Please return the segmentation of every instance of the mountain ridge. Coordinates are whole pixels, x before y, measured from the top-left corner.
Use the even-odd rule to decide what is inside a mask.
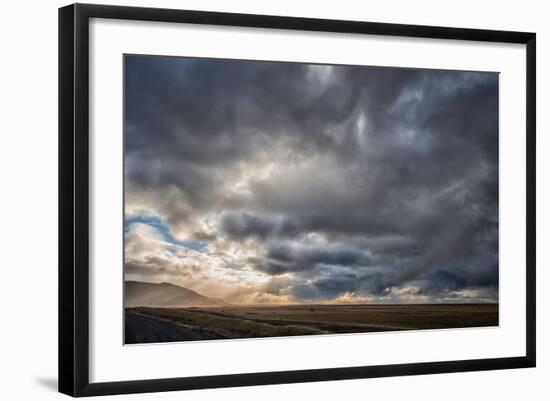
[[[129,280],[125,282],[125,297],[124,301],[125,307],[137,307],[141,306],[160,307],[204,306],[217,306],[228,305],[223,299],[207,297],[193,290],[167,282],[154,283]]]

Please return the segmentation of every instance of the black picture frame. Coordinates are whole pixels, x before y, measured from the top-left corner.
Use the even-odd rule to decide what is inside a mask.
[[[257,15],[97,5],[73,4],[59,9],[59,295],[59,391],[72,396],[87,396],[227,387],[397,376],[534,367],[536,363],[536,287],[535,237],[536,233],[535,175],[536,83],[536,34],[534,33],[348,21]],[[150,21],[329,32],[524,44],[526,48],[526,139],[527,150],[526,279],[526,352],[525,356],[500,358],[371,366],[189,377],[115,382],[89,383],[89,265],[89,130],[89,81],[88,77],[89,45],[89,22],[91,18]]]

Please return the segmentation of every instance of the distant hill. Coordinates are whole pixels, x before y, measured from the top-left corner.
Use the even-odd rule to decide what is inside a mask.
[[[168,283],[151,283],[132,281],[125,281],[125,307],[132,307],[144,306],[161,307],[196,306],[210,306],[227,305],[222,299],[207,297],[189,289]]]

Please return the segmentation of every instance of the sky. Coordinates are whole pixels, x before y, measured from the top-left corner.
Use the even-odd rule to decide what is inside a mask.
[[[234,304],[498,302],[498,73],[333,65],[196,58],[126,55],[124,68],[125,96],[124,136],[125,140],[125,276],[127,280],[173,283]]]

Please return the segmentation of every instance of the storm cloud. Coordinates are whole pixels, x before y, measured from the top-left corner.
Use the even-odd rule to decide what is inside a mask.
[[[348,66],[176,57],[126,55],[124,60],[125,92],[125,214],[127,221],[162,221],[163,241],[154,251],[143,251],[147,244],[126,248],[126,274],[134,278],[161,279],[196,287],[200,281],[216,284],[199,288],[207,294],[237,302],[276,301],[330,301],[345,299],[374,302],[461,302],[498,301],[498,73],[359,66]],[[131,236],[136,225],[129,225],[126,236]]]

